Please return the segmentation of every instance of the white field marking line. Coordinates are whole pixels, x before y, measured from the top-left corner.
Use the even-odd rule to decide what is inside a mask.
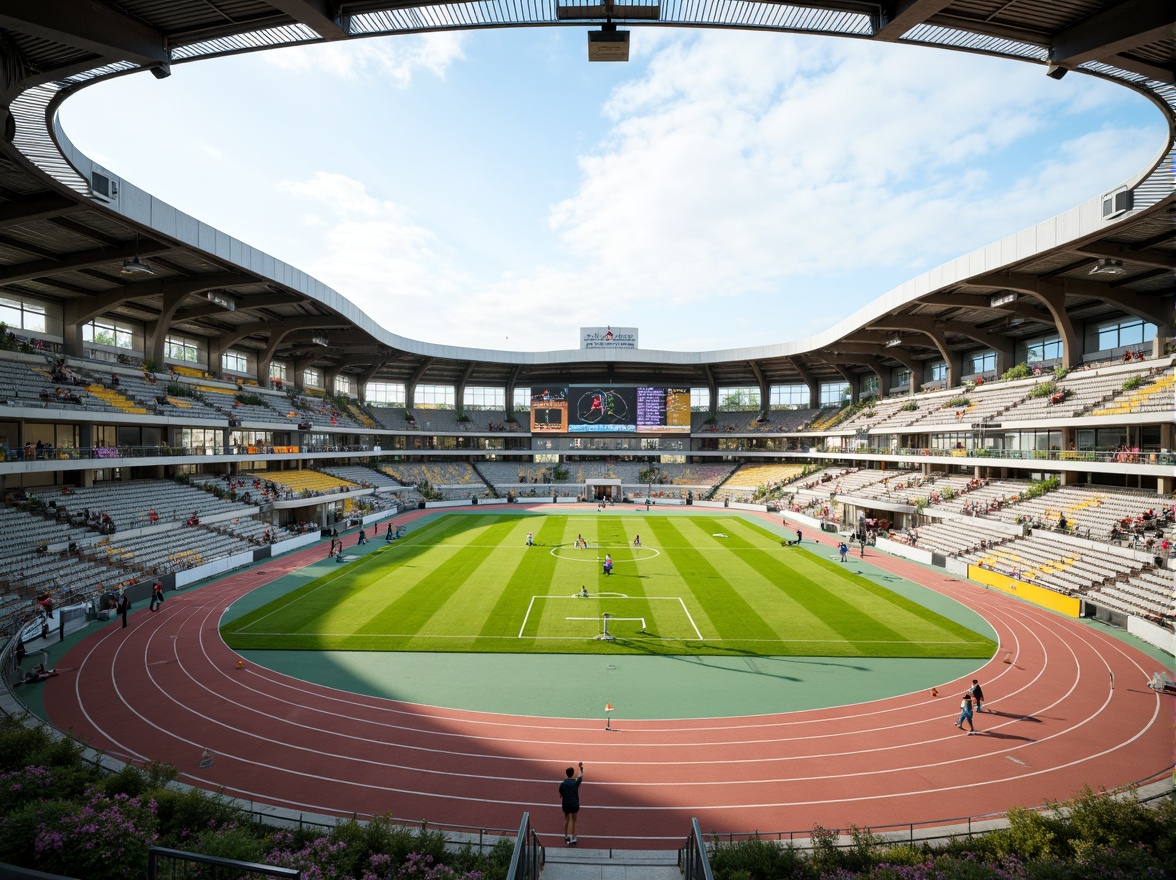
[[[518,634],[517,638],[522,638],[525,627],[535,601],[536,597],[533,595],[528,606],[528,608]]]
[[[249,633],[249,636],[282,637],[290,638],[301,637],[327,637],[344,638],[348,637],[382,639],[455,639],[468,640],[516,640],[522,636],[471,634],[417,633],[386,633],[328,632],[300,633],[263,631]],[[658,637],[668,641],[702,641],[716,645],[769,644],[773,645],[792,644],[815,645],[845,645],[845,640],[758,639],[720,638],[705,639],[694,627],[698,639],[669,636]],[[854,644],[879,645],[956,645],[956,642],[912,641],[867,641],[855,640]],[[599,616],[579,618],[568,617],[564,620],[601,620]],[[566,638],[559,636],[532,636],[538,639],[555,639]],[[610,616],[610,620],[636,620],[642,618],[625,618]],[[851,655],[834,655],[841,659]]]
[[[566,545],[558,545],[550,549],[548,553],[556,559],[583,562],[591,562],[598,563],[604,559],[600,556],[588,556],[582,555],[582,551],[573,550],[569,553],[558,552],[566,549]],[[661,551],[656,548],[642,546],[638,548],[631,548],[635,551],[650,550],[649,555],[633,556],[624,560],[633,563],[651,560],[661,555]],[[607,544],[603,547],[596,545],[589,549],[625,549],[628,545],[620,544],[614,548]]]
[[[681,605],[682,609],[700,641],[703,640],[703,636],[702,636],[684,602],[680,596],[678,600]]]
[[[614,617],[610,616],[608,620],[612,621],[631,622],[640,621],[643,631],[646,626],[646,620],[642,617]],[[600,621],[601,617],[565,617],[565,621]],[[557,637],[541,637],[544,638],[559,638]]]

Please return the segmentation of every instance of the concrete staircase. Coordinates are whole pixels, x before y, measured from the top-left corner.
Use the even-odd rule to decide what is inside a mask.
[[[678,854],[676,850],[642,851],[548,847],[546,851],[546,863],[541,873],[541,880],[681,880],[681,873],[677,865]]]

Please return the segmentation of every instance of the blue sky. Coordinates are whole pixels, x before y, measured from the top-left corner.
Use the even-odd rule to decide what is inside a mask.
[[[140,74],[84,90],[62,106],[62,122],[77,146],[102,165],[185,211],[325,281],[394,333],[426,341],[495,349],[544,351],[577,347],[579,326],[637,326],[642,349],[704,350],[777,343],[819,332],[897,285],[929,268],[1059,213],[1122,182],[1149,162],[1165,142],[1162,118],[1146,99],[1076,73],[1056,82],[1037,66],[930,49],[788,35],[634,28],[629,64],[588,64],[584,29],[576,27],[397,37],[274,51],[177,66],[166,81]],[[139,125],[125,123],[127,106],[140,107]]]

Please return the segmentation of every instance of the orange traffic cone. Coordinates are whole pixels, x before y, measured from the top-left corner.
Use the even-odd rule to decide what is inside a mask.
[[[933,687],[930,692],[931,697],[937,697],[939,694],[937,687]]]
[[[244,661],[242,660],[238,660],[236,666],[237,669],[243,669],[244,667]]]

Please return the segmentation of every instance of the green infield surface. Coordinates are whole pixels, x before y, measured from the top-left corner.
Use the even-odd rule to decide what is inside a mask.
[[[428,651],[542,653],[723,654],[749,656],[837,656],[987,659],[997,648],[990,639],[876,583],[830,557],[829,547],[782,547],[780,536],[742,516],[576,515],[522,515],[517,514],[443,515],[421,523],[403,539],[386,544],[378,537],[350,562],[321,564],[327,573],[223,625],[224,640],[236,650]],[[603,572],[606,553],[615,563],[611,576]],[[534,532],[534,546],[526,546],[527,532]],[[587,549],[576,547],[579,535],[587,541]]]

